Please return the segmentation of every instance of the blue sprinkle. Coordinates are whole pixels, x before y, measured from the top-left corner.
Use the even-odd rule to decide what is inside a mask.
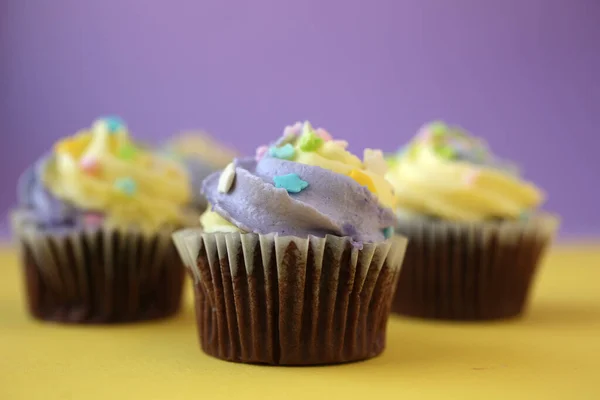
[[[108,117],[104,117],[103,119],[106,124],[109,131],[109,132],[113,133],[118,131],[122,129],[125,125],[123,121],[120,117],[114,116],[110,116]]]
[[[296,174],[293,173],[291,174],[276,176],[273,178],[276,188],[282,188],[286,189],[288,193],[298,193],[309,186],[308,182],[304,181]]]
[[[136,181],[129,177],[122,177],[124,178],[119,178],[115,180],[115,188],[116,188],[122,192],[129,196],[133,195],[136,191],[137,190],[137,186]]]
[[[289,143],[283,146],[279,147],[277,147],[273,146],[269,148],[269,155],[276,158],[289,160],[293,158],[295,154],[295,150],[293,145]]]
[[[388,227],[383,229],[383,233],[386,240],[387,239],[393,236],[394,232],[394,228],[392,227]]]

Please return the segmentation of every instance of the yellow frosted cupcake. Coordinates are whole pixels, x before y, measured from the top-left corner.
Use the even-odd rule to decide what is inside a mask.
[[[22,175],[19,182],[19,209],[13,213],[13,226],[22,248],[29,308],[32,314],[39,319],[81,323],[111,323],[164,317],[173,314],[179,308],[184,272],[169,236],[175,229],[193,224],[198,218],[189,210],[191,191],[187,173],[178,163],[142,148],[133,142],[124,123],[115,116],[97,120],[91,128],[59,141],[50,152]]]
[[[397,232],[409,237],[409,245],[400,278],[393,308],[395,312],[418,317],[469,320],[513,317],[522,313],[536,268],[543,252],[555,234],[558,224],[557,218],[539,210],[545,196],[538,187],[522,178],[514,164],[498,159],[491,153],[484,142],[471,136],[460,129],[436,122],[424,126],[416,137],[400,152],[389,159],[390,169],[385,177],[394,185],[398,220]]]

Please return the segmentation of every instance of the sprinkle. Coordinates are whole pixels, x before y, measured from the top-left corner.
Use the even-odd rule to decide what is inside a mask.
[[[267,152],[269,148],[267,147],[269,146],[261,146],[257,148],[255,154],[255,159],[257,162],[261,160]]]
[[[386,240],[387,239],[393,236],[394,232],[394,227],[388,227],[383,229],[383,233]]]
[[[442,136],[447,132],[448,128],[444,123],[439,121],[436,121],[431,123],[427,126],[427,130],[431,133],[433,137],[438,137]]]
[[[276,158],[289,160],[293,158],[295,154],[295,150],[293,145],[289,143],[279,147],[277,147],[273,146],[269,148],[269,155]]]
[[[326,130],[322,128],[318,128],[315,132],[320,138],[327,142],[333,140],[333,138]]]
[[[455,153],[453,149],[447,146],[443,146],[436,149],[437,154],[442,158],[447,160],[451,160],[455,157]]]
[[[83,217],[84,221],[86,224],[95,225],[101,224],[104,218],[102,214],[98,213],[91,212],[89,213],[85,213]]]
[[[384,175],[388,169],[385,159],[381,150],[376,150],[368,148],[364,150],[363,161],[365,168],[374,172],[380,175]]]
[[[366,186],[369,191],[375,194],[377,193],[375,186],[372,180],[367,174],[362,171],[358,169],[353,169],[348,175],[349,177],[353,179],[362,186]]]
[[[299,139],[298,144],[301,150],[308,152],[312,152],[317,150],[323,145],[324,141],[322,138],[315,134],[314,130],[305,130]]]
[[[115,188],[127,195],[131,196],[135,193],[137,189],[137,185],[135,181],[130,177],[123,177],[115,180]]]
[[[283,136],[286,137],[292,135],[298,135],[302,132],[303,124],[300,122],[296,122],[295,124],[290,126],[286,126],[284,129]]]
[[[235,167],[234,163],[229,163],[222,172],[219,179],[218,186],[218,192],[223,193],[228,193],[232,186],[235,179],[236,174]]]
[[[349,143],[347,141],[343,140],[334,140],[331,142],[335,144],[335,145],[340,147],[344,149],[344,150],[348,147]]]
[[[80,160],[79,164],[82,170],[87,173],[92,175],[98,173],[100,169],[100,166],[96,158],[92,156],[85,156]]]
[[[282,188],[286,189],[288,193],[298,193],[300,192],[309,186],[308,182],[300,179],[299,175],[293,173],[291,174],[274,176],[273,180],[276,188]]]
[[[125,125],[123,121],[120,117],[116,116],[111,116],[107,117],[104,117],[103,120],[106,124],[107,128],[110,133],[114,133],[120,130],[124,130],[125,126]]]
[[[120,148],[118,153],[118,157],[125,160],[132,160],[135,156],[137,152],[137,149],[133,146],[129,144],[121,147]]]
[[[468,186],[473,186],[480,175],[480,170],[471,169],[464,175],[463,179],[464,183]]]

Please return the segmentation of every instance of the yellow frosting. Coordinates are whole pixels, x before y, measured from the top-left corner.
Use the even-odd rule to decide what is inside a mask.
[[[202,214],[200,218],[200,222],[205,232],[243,232],[243,231],[222,217],[218,213],[211,211],[211,207],[209,206],[206,211]]]
[[[169,150],[179,155],[187,157],[195,157],[204,163],[212,166],[215,168],[223,168],[232,160],[237,156],[236,152],[220,143],[204,132],[184,132],[173,139],[167,146]]]
[[[134,225],[144,229],[155,229],[163,225],[180,225],[187,219],[183,207],[190,201],[191,195],[186,171],[176,162],[149,152],[135,145],[130,139],[125,126],[117,118],[107,118],[96,121],[90,130],[82,131],[57,143],[54,149],[54,161],[46,171],[43,178],[46,186],[57,197],[72,203],[82,209],[104,212],[108,222],[116,225],[125,226]]]
[[[339,141],[331,140],[324,141],[315,149],[311,151],[306,151],[301,148],[302,137],[294,143],[295,155],[293,161],[301,163],[320,167],[344,175],[350,176],[360,184],[369,188],[383,206],[389,207],[393,207],[395,203],[395,198],[392,186],[385,179],[384,175],[385,171],[370,169],[368,163],[362,161],[357,157],[345,149],[345,143]],[[317,134],[312,132],[312,128],[308,122],[304,122],[302,135],[306,135]],[[369,183],[367,179],[372,180]]]
[[[446,220],[465,221],[480,221],[492,218],[517,219],[524,213],[536,208],[542,203],[544,196],[535,185],[486,162],[475,163],[453,156],[454,150],[446,139],[454,134],[436,124],[435,127],[426,126],[419,136],[409,145],[405,153],[392,162],[386,177],[394,186],[397,199],[397,207],[401,210],[410,213],[436,216]],[[462,145],[474,140],[461,133],[456,137]],[[480,146],[482,142],[478,141],[473,145]],[[493,157],[484,153],[483,157]]]

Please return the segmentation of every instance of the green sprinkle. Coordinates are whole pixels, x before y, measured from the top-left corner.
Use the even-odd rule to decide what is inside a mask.
[[[388,227],[383,229],[383,233],[386,240],[387,239],[393,236],[394,232],[394,228],[392,227]]]
[[[127,195],[132,196],[137,190],[137,186],[136,181],[129,177],[123,177],[115,180],[115,188]]]
[[[293,159],[295,155],[295,150],[292,144],[288,143],[280,147],[273,146],[269,148],[268,152],[271,157],[282,159],[289,160]]]
[[[429,126],[429,130],[431,133],[433,137],[437,138],[445,135],[448,129],[448,128],[444,123],[438,121],[431,123]]]
[[[135,156],[137,152],[136,148],[134,146],[130,145],[125,145],[121,147],[120,148],[118,152],[118,157],[125,160],[132,160]]]
[[[437,154],[442,158],[447,160],[451,160],[455,158],[455,153],[453,149],[449,147],[445,146],[436,149]]]
[[[308,152],[312,152],[318,150],[322,146],[324,142],[322,138],[317,135],[311,130],[307,130],[301,135],[299,139],[298,144],[301,150]]]
[[[288,193],[299,193],[310,185],[305,181],[300,178],[299,175],[291,173],[293,174],[274,176],[273,180],[274,180],[275,187],[280,188],[286,189]]]

